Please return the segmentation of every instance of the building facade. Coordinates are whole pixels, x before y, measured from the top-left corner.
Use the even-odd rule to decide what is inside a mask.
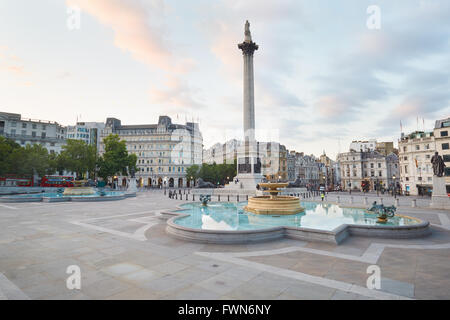
[[[91,145],[95,145],[98,151],[100,144],[100,137],[101,131],[105,128],[105,124],[101,122],[77,122],[75,126],[67,126],[67,131],[66,138],[68,139],[81,140]]]
[[[60,153],[64,144],[66,143],[66,128],[56,122],[42,120],[38,120],[22,118],[20,114],[0,112],[0,135],[13,140],[20,145],[24,147],[28,144],[40,144],[47,149],[49,153]]]
[[[398,157],[393,153],[385,156],[377,151],[360,152],[352,151],[338,154],[337,158],[340,168],[341,184],[342,190],[350,190],[371,191],[379,189],[388,189],[393,188],[396,183],[395,181],[398,177]]]
[[[403,193],[414,195],[431,194],[433,174],[431,159],[435,151],[435,141],[433,132],[416,131],[408,135],[403,135],[399,141],[399,155],[400,179],[401,189]]]
[[[193,179],[186,176],[186,169],[193,164],[201,165],[202,161],[203,139],[197,123],[188,122],[184,125],[178,124],[173,124],[170,117],[166,116],[160,116],[157,124],[135,125],[122,125],[120,119],[110,118],[107,119],[105,127],[101,132],[101,141],[99,151],[101,155],[104,151],[103,139],[110,134],[117,134],[121,140],[125,140],[128,152],[136,155],[138,159],[137,164],[138,170],[135,175],[140,187],[190,187],[193,183]],[[122,185],[126,185],[126,177],[117,177],[118,183]]]
[[[223,144],[218,143],[207,149],[203,151],[203,163],[210,164],[216,163],[217,164],[233,164],[237,158],[237,154],[238,150],[242,143],[242,142],[235,139],[232,139]]]
[[[445,119],[437,120],[435,123],[434,131],[435,147],[436,151],[442,156],[446,167],[444,170],[444,174],[445,178],[447,193],[450,194],[450,117]]]

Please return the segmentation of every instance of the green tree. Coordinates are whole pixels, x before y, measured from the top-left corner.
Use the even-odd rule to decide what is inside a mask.
[[[188,180],[195,180],[199,178],[200,166],[198,165],[192,165],[186,169],[186,176]]]
[[[94,172],[95,172],[97,159],[97,154],[96,147],[88,144],[82,140],[78,140],[68,139],[66,145],[64,145],[62,151],[57,158],[56,162],[52,162],[56,169],[60,169],[62,168],[68,171],[76,173],[77,179],[81,179],[86,172],[89,172],[91,177]]]
[[[234,177],[236,176],[236,160],[233,164],[215,164],[217,163],[209,164],[204,163],[200,168],[197,164],[189,167],[186,172],[186,176],[190,179],[191,175],[195,179],[202,178],[205,182],[210,182],[216,185],[218,184],[224,185]]]
[[[128,175],[128,170],[134,169],[136,172],[137,168],[136,169],[137,156],[134,154],[128,154],[126,147],[126,143],[124,140],[120,140],[119,136],[116,134],[111,134],[102,140],[105,146],[105,151],[103,155],[99,157],[97,163],[98,171],[98,175],[106,181],[108,180],[108,178],[118,174],[123,175]]]
[[[32,175],[37,174],[40,176],[47,174],[51,169],[48,152],[46,148],[39,144],[35,144],[31,145],[27,145],[24,149],[23,147],[14,150],[11,155],[11,172],[21,175]]]
[[[21,149],[21,146],[12,140],[4,137],[0,135],[0,175],[3,175],[9,173],[15,173],[17,172],[12,172],[12,161],[11,156],[15,150],[17,150]]]

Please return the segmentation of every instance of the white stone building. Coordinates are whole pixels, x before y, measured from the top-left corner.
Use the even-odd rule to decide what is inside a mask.
[[[66,138],[66,128],[56,122],[22,118],[20,114],[0,112],[0,135],[11,139],[22,146],[29,144],[40,144],[44,147],[51,153],[60,153],[63,145],[66,143],[65,136]]]
[[[377,145],[377,141],[374,139],[370,139],[372,140],[364,141],[352,141],[352,143],[350,145],[349,150],[352,151],[352,150],[358,152],[362,151],[364,152],[375,151]]]
[[[81,140],[91,145],[95,145],[98,151],[100,144],[100,137],[101,131],[105,128],[105,124],[102,122],[77,122],[75,126],[67,126],[67,131],[66,138],[68,139]]]
[[[186,177],[186,169],[193,164],[201,165],[202,161],[203,139],[197,123],[188,122],[184,125],[178,124],[173,124],[170,117],[166,116],[160,116],[157,124],[135,125],[122,125],[120,120],[113,118],[107,118],[105,129],[101,131],[101,142],[99,150],[100,155],[104,152],[104,148],[103,139],[110,134],[118,134],[121,139],[126,141],[127,149],[129,153],[134,153],[138,157],[136,177],[138,181],[138,186],[145,187],[187,187],[191,186],[193,182],[190,177]],[[122,185],[126,185],[126,177],[118,176],[118,183]]]
[[[450,194],[450,117],[445,119],[437,120],[435,124],[434,132],[435,146],[436,151],[442,156],[446,167],[444,172],[446,185],[447,193]]]
[[[435,141],[433,132],[416,131],[408,135],[403,135],[399,141],[399,153],[400,179],[401,189],[403,193],[408,193],[411,195],[426,194],[430,194],[432,188],[433,168],[432,170],[431,158],[435,151]]]
[[[351,151],[338,154],[337,158],[340,168],[341,187],[345,190],[363,190],[363,186],[367,183],[369,191],[376,190],[377,185],[385,189],[388,189],[393,186],[394,181],[398,178],[398,157],[393,153],[385,156],[376,151],[362,152]]]
[[[219,143],[214,144],[213,146],[203,151],[203,163],[210,164],[216,163],[217,164],[233,164],[237,158],[237,154],[238,150],[242,143],[242,142],[235,139],[231,139],[223,144]]]

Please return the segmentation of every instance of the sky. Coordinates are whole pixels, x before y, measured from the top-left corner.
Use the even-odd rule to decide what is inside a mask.
[[[169,115],[175,123],[198,120],[206,149],[215,143],[242,137],[243,115],[243,68],[242,53],[236,45],[244,40],[244,23],[249,19],[252,38],[260,46],[254,55],[256,134],[259,141],[278,140],[289,149],[318,156],[325,151],[332,159],[339,152],[347,151],[351,141],[373,139],[397,142],[400,135],[400,120],[405,134],[418,129],[432,130],[435,120],[450,117],[450,0],[370,0],[313,1],[289,0],[266,1],[254,0],[41,0],[0,0],[0,111],[18,113],[27,118],[56,121],[64,125],[72,125],[79,121],[104,121],[108,117],[120,118],[123,124],[141,124],[156,123],[159,115]]]

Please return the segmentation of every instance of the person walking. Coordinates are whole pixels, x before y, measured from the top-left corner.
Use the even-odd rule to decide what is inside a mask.
[[[324,200],[325,195],[323,191],[321,194],[322,203]]]

